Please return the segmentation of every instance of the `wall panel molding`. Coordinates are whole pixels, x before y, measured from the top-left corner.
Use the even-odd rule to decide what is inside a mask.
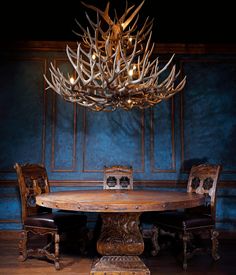
[[[21,220],[15,219],[0,219],[0,223],[21,223]]]
[[[41,118],[40,116],[41,122],[41,144],[40,148],[36,148],[41,150],[40,151],[40,156],[37,162],[42,163],[46,162],[45,161],[45,149],[46,127],[46,94],[45,90],[46,88],[46,84],[42,76],[42,81],[38,87],[37,86],[38,90],[36,91],[42,99],[42,106],[40,106],[41,110]],[[42,75],[47,72],[46,71],[47,66],[47,62],[46,58],[36,57],[18,57],[14,58],[10,58],[7,60],[8,64],[12,64],[12,72],[14,72],[14,69],[17,69],[16,62],[22,62],[26,64],[27,62],[32,63],[38,64],[42,71]],[[12,167],[10,167],[6,169],[0,169],[0,173],[15,173],[15,171],[13,168],[14,163],[12,163]],[[15,163],[17,161],[22,161],[19,159],[15,159]],[[18,73],[15,77],[19,77]],[[18,124],[17,127],[20,127],[20,124]],[[32,81],[34,82],[31,82],[35,84],[33,79]],[[16,83],[19,85],[20,87],[20,83]],[[13,81],[14,85],[16,85]],[[34,92],[32,89],[32,93]],[[36,155],[38,155],[36,151]],[[30,73],[32,73],[31,70]],[[30,76],[27,77],[30,78]]]
[[[58,99],[62,100],[57,94],[53,93],[52,104],[52,126],[51,124],[52,130],[51,151],[51,171],[54,172],[76,172],[76,156],[77,134],[77,105],[75,102],[73,105],[73,112],[72,133],[72,148],[71,163],[71,167],[69,168],[64,167],[60,166],[60,167],[56,164],[57,156],[59,148],[56,149],[56,144],[55,146],[57,135],[56,137],[56,133],[58,122],[58,110],[57,105],[58,103]],[[55,67],[59,66],[68,62],[68,60],[64,58],[56,58],[54,61],[54,65]],[[68,143],[68,139],[66,139],[64,144]],[[69,103],[65,102],[63,103],[67,104]],[[63,111],[65,110],[60,110]]]
[[[170,137],[171,141],[171,159],[170,168],[167,168],[169,169],[158,167],[160,168],[155,167],[155,153],[156,151],[158,155],[158,150],[156,150],[155,145],[155,136],[156,136],[158,140],[158,134],[155,134],[155,123],[159,123],[154,120],[154,111],[153,107],[151,110],[150,121],[150,149],[151,161],[150,159],[151,167],[151,172],[154,173],[175,173],[176,171],[175,150],[175,113],[174,115],[175,109],[174,102],[174,98],[172,97],[169,102],[171,127],[170,131],[171,133]]]

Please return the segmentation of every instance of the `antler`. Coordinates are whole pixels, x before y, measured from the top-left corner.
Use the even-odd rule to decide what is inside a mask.
[[[154,46],[151,42],[152,31],[151,33],[153,21],[146,20],[140,31],[136,31],[137,27],[138,13],[143,5],[144,1],[129,15],[134,6],[128,8],[127,3],[124,14],[118,19],[118,17],[113,21],[109,15],[109,11],[110,3],[108,2],[104,11],[82,2],[84,6],[97,12],[97,21],[93,22],[88,15],[86,15],[90,28],[84,28],[77,22],[83,33],[78,35],[82,38],[82,42],[78,43],[77,51],[72,50],[68,45],[66,49],[67,56],[75,71],[76,78],[71,83],[69,75],[67,79],[60,70],[55,68],[52,64],[50,69],[51,77],[51,81],[45,78],[50,88],[70,102],[75,102],[96,111],[112,111],[117,108],[130,109],[134,107],[145,108],[152,106],[182,90],[186,81],[185,77],[175,85],[180,72],[176,72],[176,66],[171,66],[174,56],[174,54],[162,69],[159,69],[159,62],[158,58],[150,61]],[[164,80],[159,83],[159,76],[168,70],[169,72]],[[101,18],[108,24],[108,29],[102,30]],[[136,18],[133,25],[129,25]]]

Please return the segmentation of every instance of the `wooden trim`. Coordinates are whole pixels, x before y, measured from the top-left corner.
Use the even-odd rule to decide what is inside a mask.
[[[0,187],[13,187],[18,186],[18,181],[16,180],[0,180]]]
[[[5,223],[18,223],[18,224],[22,222],[20,219],[0,219],[0,224]]]
[[[186,181],[166,180],[134,180],[134,186],[149,187],[162,187],[166,188],[185,187],[187,186],[187,179]],[[50,186],[67,187],[73,186],[82,187],[98,187],[103,186],[103,181],[101,180],[49,180],[50,184]],[[221,181],[217,184],[219,188],[236,188],[236,181]],[[15,180],[0,180],[0,187],[5,187],[18,186],[18,182]]]
[[[236,54],[236,43],[230,44],[203,44],[199,43],[195,44],[171,43],[155,43],[154,53],[163,54],[170,54],[174,53],[179,54],[215,54],[219,53],[228,54]],[[77,42],[71,41],[6,41],[2,42],[0,48],[9,51],[9,50],[16,51],[50,51],[65,52],[66,44],[73,48],[77,48]]]

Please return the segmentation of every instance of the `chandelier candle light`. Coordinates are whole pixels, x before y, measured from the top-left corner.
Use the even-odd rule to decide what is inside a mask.
[[[51,81],[44,76],[49,88],[53,90],[69,102],[75,102],[82,106],[87,107],[94,111],[113,111],[119,108],[127,110],[137,107],[141,109],[150,107],[172,96],[183,89],[186,81],[186,76],[176,83],[180,71],[176,72],[176,66],[172,65],[173,55],[167,63],[160,69],[158,58],[151,60],[154,45],[151,41],[153,21],[146,20],[139,31],[137,30],[138,14],[144,3],[144,1],[131,13],[135,6],[128,7],[127,1],[125,11],[119,19],[115,10],[115,18],[112,20],[109,15],[109,9],[110,3],[108,2],[104,11],[101,10],[94,6],[86,4],[82,2],[83,5],[97,13],[97,18],[94,23],[86,13],[87,19],[90,27],[84,28],[80,23],[76,21],[83,34],[75,33],[82,39],[77,47],[77,51],[72,50],[67,44],[66,51],[69,60],[75,71],[75,77],[68,75],[66,78],[63,73],[51,63],[50,71],[51,75]],[[160,75],[164,72],[166,78],[159,83]]]

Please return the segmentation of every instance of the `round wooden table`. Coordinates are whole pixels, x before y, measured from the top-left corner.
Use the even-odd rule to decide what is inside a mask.
[[[36,197],[36,203],[41,206],[57,209],[82,211],[91,212],[100,212],[103,221],[101,233],[100,237],[97,243],[97,250],[102,255],[140,255],[144,249],[144,242],[139,227],[139,217],[142,212],[151,211],[155,211],[172,210],[180,208],[189,208],[198,206],[204,203],[204,196],[198,194],[168,191],[126,190],[85,190],[81,191],[72,191],[54,192],[40,195]]]

